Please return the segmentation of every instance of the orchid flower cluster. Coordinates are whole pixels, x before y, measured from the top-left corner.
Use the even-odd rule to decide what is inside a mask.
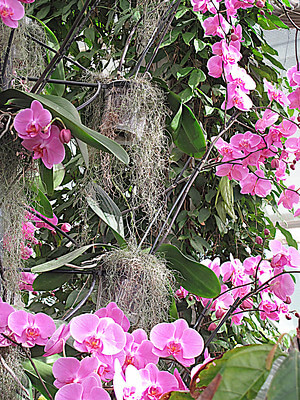
[[[300,157],[300,138],[292,137],[297,131],[297,124],[294,117],[287,119],[270,109],[273,102],[277,102],[281,106],[290,109],[300,108],[300,73],[298,64],[287,71],[287,77],[291,88],[296,89],[287,96],[264,78],[264,84],[269,100],[268,106],[256,123],[254,132],[237,133],[227,142],[221,138],[216,138],[214,143],[222,158],[222,164],[217,167],[216,175],[223,176],[239,181],[242,194],[249,194],[264,197],[268,195],[272,189],[271,181],[265,176],[263,165],[272,158],[271,166],[275,171],[275,177],[278,182],[284,180],[288,164],[293,170]],[[213,56],[208,60],[207,66],[209,75],[215,78],[223,77],[227,85],[226,98],[222,105],[222,109],[228,110],[234,107],[242,111],[249,111],[254,106],[249,96],[250,92],[255,89],[256,85],[254,81],[244,68],[239,67],[238,63],[241,59],[242,27],[237,22],[237,9],[250,8],[254,6],[263,7],[265,2],[254,2],[254,0],[241,1],[237,0],[225,0],[227,21],[219,10],[220,1],[204,0],[192,0],[193,10],[205,13],[208,11],[215,16],[204,19],[202,24],[206,36],[218,36],[222,40],[212,45]],[[278,203],[289,209],[299,203],[300,197],[294,185],[292,185],[282,192]],[[300,215],[300,209],[297,209],[295,216]],[[274,124],[281,118],[280,124]]]
[[[4,24],[12,28],[17,28],[18,26],[18,21],[24,17],[25,12],[22,3],[32,3],[36,0],[0,0],[0,16]]]
[[[291,319],[288,306],[291,302],[290,296],[294,293],[295,284],[290,274],[285,271],[285,267],[294,269],[300,267],[300,255],[299,251],[292,247],[284,247],[279,240],[271,240],[269,243],[269,248],[271,252],[271,259],[263,259],[260,255],[248,257],[242,263],[239,259],[235,259],[231,256],[230,260],[221,264],[218,257],[213,260],[205,260],[201,262],[211,269],[221,280],[221,294],[215,299],[200,299],[204,307],[211,301],[210,311],[212,311],[212,318],[217,320],[222,318],[237,299],[240,299],[240,306],[235,309],[231,317],[231,325],[241,325],[245,312],[252,310],[258,310],[262,321],[267,319],[278,321],[280,317],[280,314],[285,315],[287,319]],[[182,287],[175,293],[179,299],[187,298],[190,294]],[[254,308],[253,295],[254,292],[259,292],[258,297],[258,304]],[[213,321],[208,328],[208,330],[213,330],[217,327]]]
[[[54,124],[56,119],[52,119],[52,115],[48,110],[43,108],[42,104],[39,101],[35,100],[31,103],[31,107],[20,111],[14,119],[14,127],[22,141],[23,147],[33,153],[33,159],[41,159],[47,169],[51,169],[53,166],[62,162],[65,156],[65,151],[64,144],[69,142],[71,138],[71,132],[67,129],[60,130],[58,126]]]
[[[195,358],[203,352],[204,344],[201,335],[195,330],[189,327],[185,319],[179,319],[172,323],[160,323],[152,328],[149,340],[145,331],[140,328],[129,333],[130,324],[128,319],[115,303],[111,303],[92,314],[84,314],[74,317],[68,325],[63,324],[57,329],[51,317],[42,313],[33,315],[23,310],[16,310],[9,304],[0,302],[0,347],[6,347],[17,343],[26,348],[31,348],[37,345],[46,347],[44,357],[64,352],[66,341],[73,337],[73,347],[78,351],[83,353],[80,361],[74,357],[60,357],[53,365],[54,384],[58,389],[54,400],[63,400],[72,399],[85,400],[98,399],[109,400],[110,396],[105,389],[112,381],[117,400],[129,399],[142,400],[159,399],[163,394],[172,390],[185,390],[186,388],[176,368],[173,375],[169,372],[159,370],[156,365],[161,357],[175,360],[184,367],[188,367],[195,363]]]

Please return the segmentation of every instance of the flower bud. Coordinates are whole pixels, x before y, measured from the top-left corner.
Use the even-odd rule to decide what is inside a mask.
[[[259,236],[258,235],[255,239],[255,242],[260,245],[264,244],[263,243],[263,239]]]
[[[70,142],[71,138],[71,131],[68,129],[62,129],[59,134],[59,138],[60,140],[63,144],[68,143]]]
[[[256,2],[256,6],[259,8],[263,8],[265,5],[265,0],[257,0]]]
[[[286,296],[285,303],[287,304],[291,304],[291,300],[290,296]]]
[[[265,236],[269,236],[270,234],[270,230],[266,228],[265,230],[264,228],[264,234]]]
[[[300,316],[298,312],[296,312],[295,315],[296,318],[300,318]]]
[[[293,164],[290,165],[291,170],[295,170],[295,165]]]
[[[285,314],[285,318],[288,320],[291,320],[292,318],[290,314]]]
[[[216,329],[217,325],[215,323],[211,323],[208,328],[208,331],[214,331]]]
[[[61,227],[61,229],[62,231],[67,233],[68,232],[71,230],[72,226],[68,223],[63,223]]]
[[[275,169],[279,168],[279,160],[274,158],[275,159],[272,159],[271,163],[271,167]]]

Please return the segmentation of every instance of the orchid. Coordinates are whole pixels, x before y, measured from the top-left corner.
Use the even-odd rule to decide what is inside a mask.
[[[17,28],[18,26],[18,21],[23,18],[24,14],[24,8],[21,3],[17,0],[0,0],[0,16],[4,24],[12,28]]]
[[[179,319],[172,323],[161,323],[152,328],[150,335],[150,339],[154,346],[153,353],[161,357],[167,357],[171,355],[182,364],[189,367],[194,361],[194,357],[198,356],[203,350],[203,340],[199,333],[189,327],[186,321],[182,319]]]

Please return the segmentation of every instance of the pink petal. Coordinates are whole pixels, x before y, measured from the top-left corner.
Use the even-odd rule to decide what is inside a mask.
[[[124,348],[126,341],[126,337],[124,332],[122,328],[117,324],[113,322],[113,323],[109,324],[102,338],[103,347],[102,352],[105,355],[113,355],[118,353]],[[100,323],[104,318],[101,320],[100,318]]]
[[[57,392],[55,396],[55,400],[82,400],[82,398],[83,388],[81,384],[76,383],[72,383],[64,386]]]
[[[53,366],[52,372],[56,380],[54,383],[55,386],[59,388],[63,386],[63,385],[72,381],[72,379],[76,379],[77,373],[80,367],[80,363],[76,358],[72,357],[68,357],[66,358],[61,358],[56,361],[55,362]]]
[[[14,120],[14,127],[18,133],[19,133],[22,138],[28,137],[28,133],[26,132],[26,128],[29,122],[32,121],[33,115],[32,110],[30,109],[24,109],[17,114]]]
[[[193,358],[201,354],[203,350],[204,346],[204,342],[201,336],[196,330],[190,328],[186,330],[185,330],[181,338],[181,343],[183,351],[183,354],[184,358]]]
[[[87,357],[80,361],[80,367],[78,371],[78,378],[82,379],[82,380],[88,376],[94,371],[97,370],[99,363],[98,359],[94,357]]]
[[[157,349],[162,350],[164,349],[167,344],[169,340],[174,338],[175,330],[175,325],[166,323],[160,323],[153,327],[150,333],[150,339],[151,341]]]
[[[50,122],[52,118],[52,117],[51,113],[47,110],[43,108],[43,106],[39,101],[35,100],[31,103],[31,109],[33,113],[33,117],[36,122],[42,127],[43,127],[47,126]]]
[[[56,328],[55,324],[52,318],[51,317],[47,315],[42,313],[39,313],[35,315],[35,323],[38,327],[40,329],[40,333],[42,338],[47,338],[49,337],[55,332]]]
[[[8,325],[11,330],[19,336],[21,336],[23,332],[29,325],[29,314],[23,310],[19,310],[9,315],[8,320]]]
[[[96,315],[88,314],[83,314],[81,315],[76,317],[71,320],[70,325],[70,332],[73,338],[77,341],[82,343],[85,339],[95,333],[97,329],[99,323],[99,319]]]

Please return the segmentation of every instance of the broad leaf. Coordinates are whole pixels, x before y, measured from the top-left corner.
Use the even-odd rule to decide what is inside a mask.
[[[37,211],[43,215],[48,218],[52,218],[53,216],[53,212],[52,207],[49,201],[42,191],[34,184],[32,184],[31,187],[32,190],[35,194],[32,199],[31,204],[32,207]]]
[[[33,289],[37,291],[48,291],[53,290],[60,287],[66,282],[71,279],[72,275],[67,273],[46,272],[41,274],[34,280],[33,285]]]
[[[271,344],[265,344],[263,345],[253,345],[236,348],[226,353],[221,359],[215,360],[207,365],[194,376],[191,385],[191,390],[194,395],[200,388],[206,387],[219,372],[222,376],[222,380],[219,387],[214,396],[213,400],[245,400],[255,399],[256,395],[268,376],[269,372],[266,365],[266,361],[269,354],[273,347]],[[276,352],[275,358],[279,356],[280,352]]]
[[[177,278],[178,282],[188,291],[200,297],[209,298],[216,297],[220,292],[220,284],[219,280],[212,270],[205,266],[183,255],[175,246],[168,244],[162,244],[158,250],[159,253],[163,254],[165,258],[168,262],[171,269],[180,272]]]
[[[40,159],[39,162],[39,167],[40,177],[43,184],[46,190],[46,192],[49,196],[53,195],[54,191],[54,185],[53,168],[49,169],[46,167]]]
[[[81,122],[80,117],[78,112],[71,102],[64,98],[58,96],[46,95],[39,95],[31,93],[24,93],[15,89],[9,89],[1,93],[0,105],[4,105],[8,100],[15,99],[27,100],[28,102],[27,106],[29,107],[32,100],[38,100],[51,112],[53,116],[61,118],[64,122],[67,128],[71,130],[72,135],[91,146],[113,154],[121,161],[127,165],[129,161],[128,155],[122,147],[112,140],[101,134],[85,126]]]
[[[277,222],[276,224],[276,228],[278,228],[285,237],[288,245],[293,247],[297,249],[298,249],[298,244],[296,240],[295,240],[290,232],[284,228]]]
[[[52,367],[44,362],[34,359],[32,359],[44,383],[53,399],[58,389],[53,385],[54,379],[52,372]],[[23,367],[27,376],[28,376],[34,387],[48,400],[50,399],[47,393],[39,379],[34,369],[29,360],[23,361]]]
[[[87,202],[93,211],[115,232],[124,239],[124,228],[122,216],[120,211],[118,207],[114,202],[100,186],[96,184],[90,184],[88,187],[88,194],[86,197]]]
[[[272,381],[269,389],[267,395],[267,400],[294,400],[300,398],[300,353],[294,349],[282,363],[276,373]]]
[[[206,150],[206,143],[203,130],[192,111],[189,107],[182,103],[180,97],[169,90],[168,99],[170,107],[176,118],[178,123],[174,123],[174,118],[170,127],[170,131],[174,142],[177,147],[185,153],[196,158],[201,158],[204,154]],[[178,120],[178,113],[180,113],[180,123]]]
[[[57,269],[71,262],[85,252],[85,251],[94,246],[94,244],[90,244],[77,249],[62,256],[56,259],[40,264],[36,266],[31,269],[33,273],[40,273],[49,271]]]

